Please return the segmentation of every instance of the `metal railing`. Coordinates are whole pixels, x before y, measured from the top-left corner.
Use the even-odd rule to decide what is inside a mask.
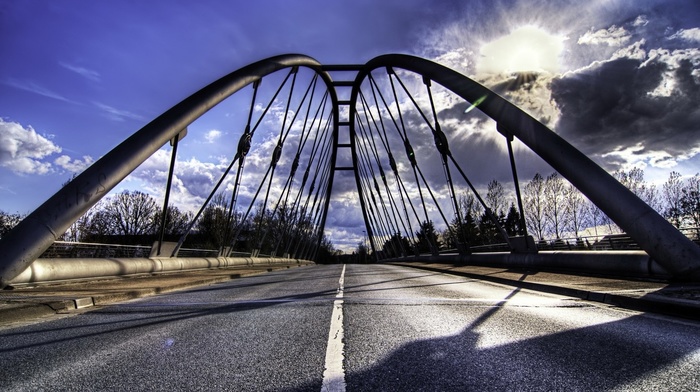
[[[630,237],[626,234],[622,233],[612,234],[563,238],[536,241],[537,250],[544,251],[580,250],[589,251],[630,250],[641,250],[641,247]],[[470,246],[471,252],[509,252],[510,248],[508,244],[504,243]],[[690,227],[689,228],[678,229],[694,242],[700,246],[700,228]],[[448,249],[441,252],[456,252],[456,249]]]
[[[134,258],[149,257],[151,250],[151,246],[137,245],[128,245],[74,242],[55,241],[39,258]],[[181,248],[177,257],[218,257],[218,250],[200,249],[191,249]]]

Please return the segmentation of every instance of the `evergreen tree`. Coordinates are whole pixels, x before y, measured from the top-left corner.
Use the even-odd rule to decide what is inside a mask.
[[[419,230],[415,233],[418,241],[418,249],[420,253],[437,253],[441,245],[438,238],[438,235],[431,220],[426,222],[421,222]]]

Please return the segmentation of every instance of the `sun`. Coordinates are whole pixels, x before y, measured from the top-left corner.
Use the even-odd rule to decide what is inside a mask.
[[[563,50],[565,37],[553,35],[536,26],[523,26],[502,37],[483,45],[480,50],[481,56],[477,64],[477,73],[501,73],[510,74],[515,73],[536,72],[557,73],[560,69],[560,56]]]

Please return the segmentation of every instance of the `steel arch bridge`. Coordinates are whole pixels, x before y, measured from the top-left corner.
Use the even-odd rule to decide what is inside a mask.
[[[452,148],[458,140],[458,130],[470,125],[445,114],[452,108],[479,116],[470,124],[489,118],[496,122],[495,133],[506,140],[520,215],[524,217],[512,143],[515,139],[531,150],[578,189],[642,247],[644,251],[674,278],[700,279],[700,248],[599,166],[551,130],[499,95],[456,71],[419,57],[395,54],[379,56],[362,65],[324,65],[308,56],[292,54],[273,57],[248,65],[211,83],[159,116],[101,158],[45,202],[0,241],[0,283],[3,287],[30,265],[76,221],[128,175],[170,141],[172,157],[163,210],[165,217],[178,146],[188,126],[215,106],[251,85],[247,121],[240,132],[232,160],[173,249],[162,250],[162,229],[157,251],[175,257],[195,222],[222,184],[231,193],[230,204],[223,207],[229,220],[219,256],[229,257],[242,233],[243,222],[254,214],[261,223],[285,210],[287,225],[248,236],[254,238],[253,257],[267,236],[276,240],[275,251],[288,257],[312,259],[324,233],[337,176],[352,173],[369,244],[375,256],[405,256],[414,252],[415,230],[423,224],[441,220],[450,228],[451,215],[461,226],[463,213],[457,199],[460,188],[473,193],[513,254],[527,260],[537,253],[535,244],[528,238],[523,220],[517,236],[505,232],[500,221],[469,180],[462,156],[469,154]],[[263,179],[246,176],[245,165],[258,165],[263,155],[268,161]],[[280,79],[279,88],[268,91],[268,105],[261,105],[261,80]],[[469,238],[459,231],[453,232],[461,257],[470,257]],[[280,131],[264,140],[256,136],[273,123]],[[425,158],[440,164],[426,171]],[[435,244],[427,243],[433,256],[439,257]],[[331,74],[351,75],[347,78],[331,78]],[[446,178],[438,182],[434,168]],[[349,92],[344,99],[339,91]]]

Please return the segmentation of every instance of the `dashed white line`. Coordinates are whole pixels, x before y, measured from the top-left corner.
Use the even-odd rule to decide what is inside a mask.
[[[343,297],[345,266],[344,264],[339,281],[339,286],[335,301],[333,306],[325,362],[321,392],[345,392],[346,387],[344,375],[343,363],[344,359],[343,326]]]

